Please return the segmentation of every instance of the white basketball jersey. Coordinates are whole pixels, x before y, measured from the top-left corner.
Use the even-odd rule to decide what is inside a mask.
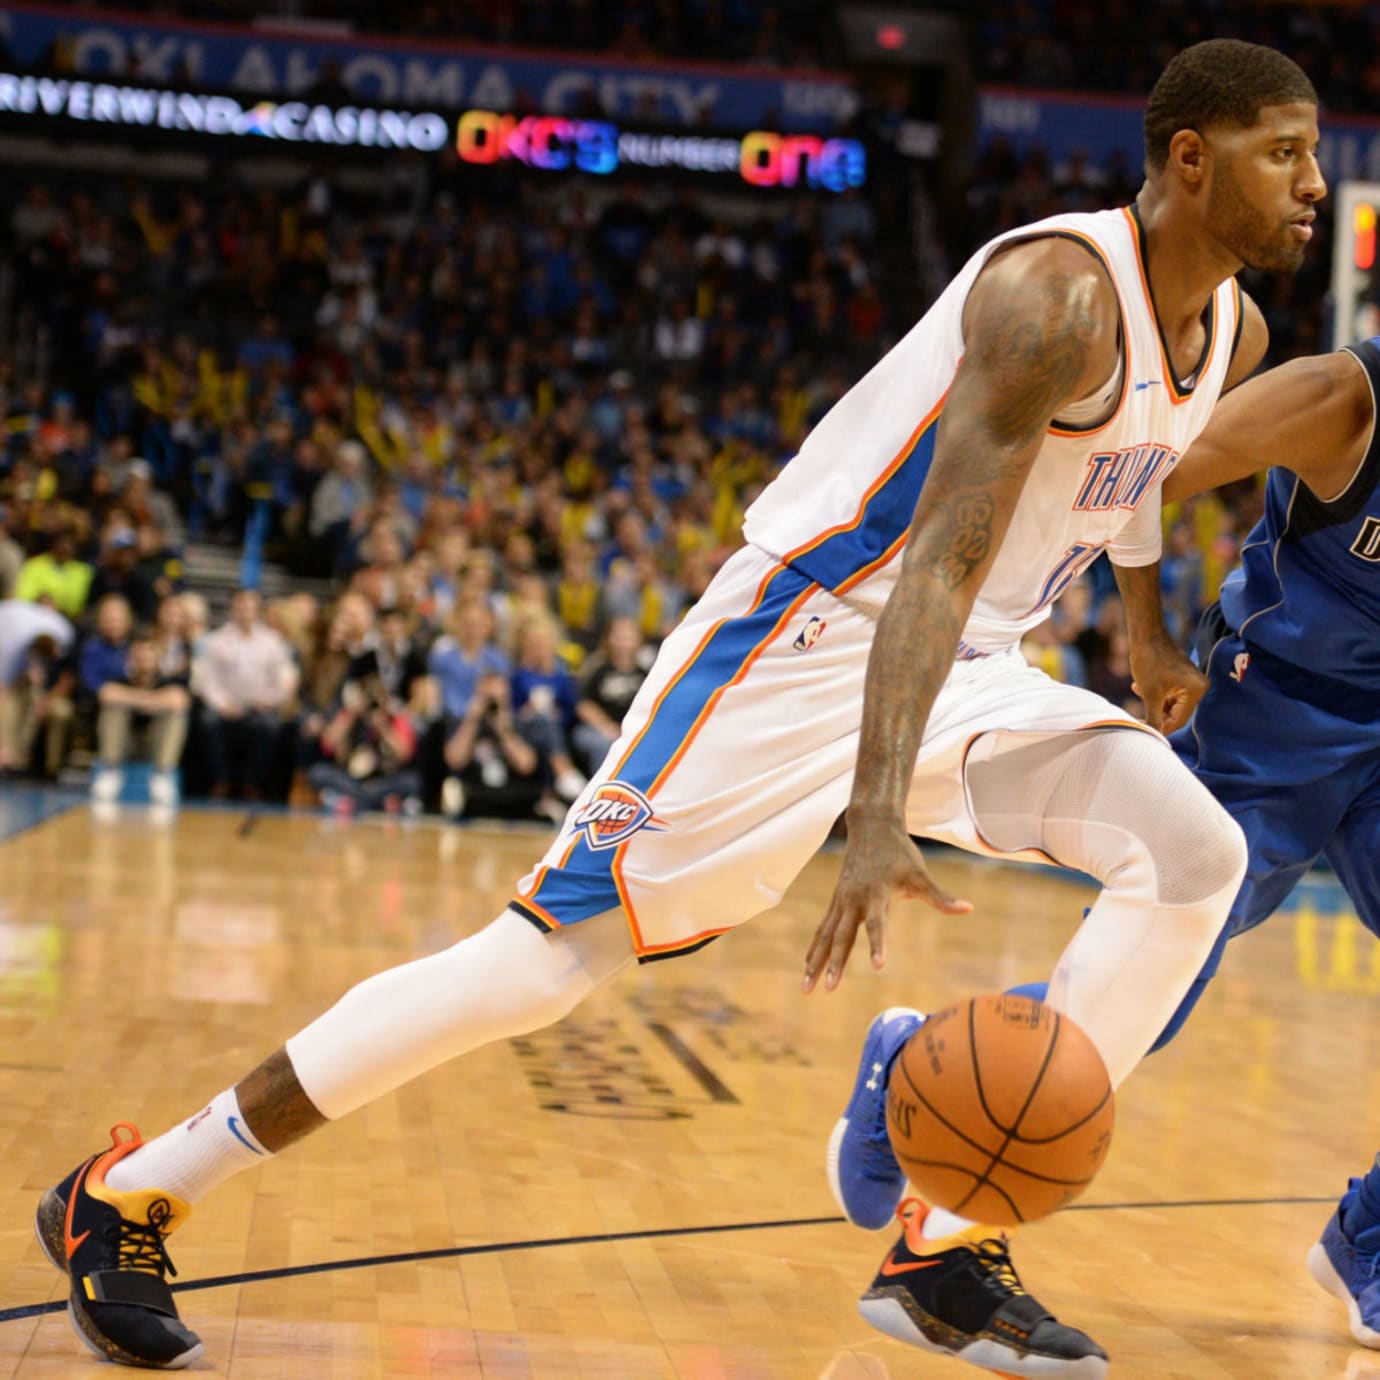
[[[1002,650],[1048,616],[1049,605],[1104,549],[1121,565],[1151,564],[1160,555],[1159,484],[1207,422],[1228,371],[1239,328],[1241,299],[1234,280],[1219,285],[1204,317],[1208,336],[1198,368],[1188,386],[1176,379],[1150,299],[1141,226],[1132,208],[1057,216],[1008,232],[979,249],[912,330],[830,409],[783,472],[748,509],[743,530],[750,543],[834,592],[879,610],[893,587],[911,519],[932,460],[939,417],[964,348],[961,316],[973,281],[996,248],[1013,240],[1060,234],[1080,241],[1102,261],[1119,296],[1124,354],[1119,396],[1109,420],[1087,427],[1051,425],[963,633],[959,654]]]

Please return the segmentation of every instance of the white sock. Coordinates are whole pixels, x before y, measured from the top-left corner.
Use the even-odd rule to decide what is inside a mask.
[[[972,1220],[961,1217],[947,1210],[937,1207],[930,1207],[923,1221],[921,1231],[922,1238],[926,1240],[934,1240],[958,1234],[976,1225]]]
[[[155,1188],[192,1203],[240,1170],[270,1159],[270,1153],[260,1144],[246,1125],[233,1087],[220,1093],[204,1110],[118,1161],[106,1174],[106,1183],[118,1192]]]

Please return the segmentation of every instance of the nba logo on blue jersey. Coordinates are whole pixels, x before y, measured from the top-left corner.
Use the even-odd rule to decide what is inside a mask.
[[[811,616],[800,633],[792,644],[796,651],[807,651],[815,645],[823,634],[827,625],[825,621],[817,616]]]
[[[645,826],[659,826],[650,804],[640,791],[624,782],[613,780],[601,784],[572,817],[576,829],[583,829],[588,846],[595,851],[617,847]]]

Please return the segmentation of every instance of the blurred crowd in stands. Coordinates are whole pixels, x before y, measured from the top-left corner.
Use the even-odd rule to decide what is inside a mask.
[[[880,265],[876,210],[860,195],[776,201],[768,212],[728,217],[684,193],[629,184],[594,192],[576,180],[538,195],[495,172],[421,178],[400,158],[391,195],[360,195],[324,166],[294,188],[248,193],[228,177],[201,184],[17,173],[2,235],[15,346],[0,370],[0,771],[56,777],[68,763],[93,763],[96,798],[116,799],[131,753],[148,758],[156,803],[188,793],[375,809],[556,819],[600,762],[663,637],[737,544],[743,511],[829,406],[905,328]],[[998,142],[984,152],[968,189],[963,254],[996,232],[1054,212],[1123,204],[1135,197],[1139,170],[1013,153]],[[1171,628],[1185,645],[1259,511],[1259,486],[1250,481],[1167,514],[1163,584]],[[1123,617],[1105,561],[1070,591],[1025,646],[1032,662],[1134,707]],[[1049,33],[1078,56],[1070,80],[1095,85],[1081,66],[1097,49],[1080,0],[991,5],[981,41],[991,77],[1009,50],[1013,79],[1034,81],[1022,35]],[[1329,246],[1325,230],[1295,280],[1244,279],[1271,324],[1273,360],[1319,349]],[[558,0],[546,5],[420,6],[418,24],[470,21],[498,41],[545,21],[615,23],[608,8]],[[739,28],[783,7],[724,0],[622,6],[617,16],[688,51],[674,25],[715,13]],[[243,589],[224,607],[187,583],[191,553],[217,545],[236,554]],[[1129,24],[1147,29],[1137,60],[1158,71],[1161,10],[1105,0],[1098,12],[1124,55]],[[264,571],[285,569],[297,590],[262,598]]]
[[[424,0],[409,6],[381,5],[372,0],[292,0],[282,18],[350,24],[357,32],[405,34],[413,38],[590,52],[631,60],[669,58],[799,68],[820,66],[829,49],[829,0],[681,0],[627,0],[614,6],[599,0]],[[263,17],[270,6],[248,0],[129,0],[122,9],[197,20],[238,22]]]
[[[788,205],[783,215],[734,224],[710,218],[684,195],[660,203],[628,189],[595,208],[575,189],[550,208],[459,201],[449,188],[384,210],[343,206],[325,177],[289,195],[124,183],[31,181],[8,217],[18,334],[50,362],[43,376],[0,361],[1,595],[48,601],[81,632],[73,653],[25,670],[35,693],[12,697],[4,765],[55,773],[74,742],[114,767],[132,742],[129,727],[158,728],[154,762],[182,761],[189,790],[324,797],[330,803],[554,815],[602,756],[658,642],[736,544],[743,509],[857,372],[884,348],[891,328],[871,266],[872,209],[853,197]],[[226,625],[207,632],[204,599],[183,593],[185,544],[210,539],[243,551],[242,582],[257,587],[265,558],[347,592],[340,598],[235,599]],[[157,674],[124,681],[147,634]]]
[[[979,4],[937,0],[933,8],[957,9],[968,22],[977,79],[1028,87],[1146,93],[1173,52],[1207,37],[1231,37],[1268,44],[1288,53],[1309,72],[1331,111],[1371,114],[1380,106],[1380,10],[1364,3],[1280,3],[1276,0],[1112,0],[984,0]],[[293,17],[350,23],[358,32],[392,32],[419,38],[595,52],[631,60],[670,58],[800,68],[836,65],[840,48],[830,4],[818,0],[632,0],[614,7],[595,0],[429,0],[412,6],[383,6],[364,0],[294,0]],[[202,20],[245,21],[269,8],[246,0],[127,0],[123,8]]]
[[[1066,88],[1136,94],[1147,93],[1170,58],[1180,49],[1207,38],[1234,38],[1270,45],[1287,53],[1309,73],[1329,111],[1374,114],[1380,95],[1380,10],[1374,5],[1272,3],[1268,0],[1200,0],[1191,6],[1175,0],[991,0],[973,9],[978,79],[1036,88]]]

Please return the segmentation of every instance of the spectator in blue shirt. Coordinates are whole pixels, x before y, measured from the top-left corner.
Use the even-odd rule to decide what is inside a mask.
[[[78,680],[81,696],[94,702],[104,684],[124,677],[133,626],[133,619],[130,604],[123,595],[111,593],[101,598],[96,609],[95,632],[82,643],[78,658]]]
[[[534,618],[522,625],[518,633],[518,664],[511,677],[512,710],[522,736],[538,750],[549,766],[555,796],[568,803],[578,795],[587,780],[575,766],[570,754],[569,735],[575,724],[579,690],[574,678],[559,657],[556,623],[548,618]]]
[[[237,355],[237,363],[252,374],[262,373],[271,360],[285,369],[290,369],[296,359],[292,344],[281,335],[278,318],[270,313],[260,319],[256,332],[241,343]]]
[[[510,662],[493,642],[493,615],[485,604],[476,600],[465,600],[457,605],[450,621],[451,633],[436,640],[428,659],[428,673],[438,682],[446,719],[453,724],[462,719],[470,703],[480,676],[486,673],[510,674]]]

